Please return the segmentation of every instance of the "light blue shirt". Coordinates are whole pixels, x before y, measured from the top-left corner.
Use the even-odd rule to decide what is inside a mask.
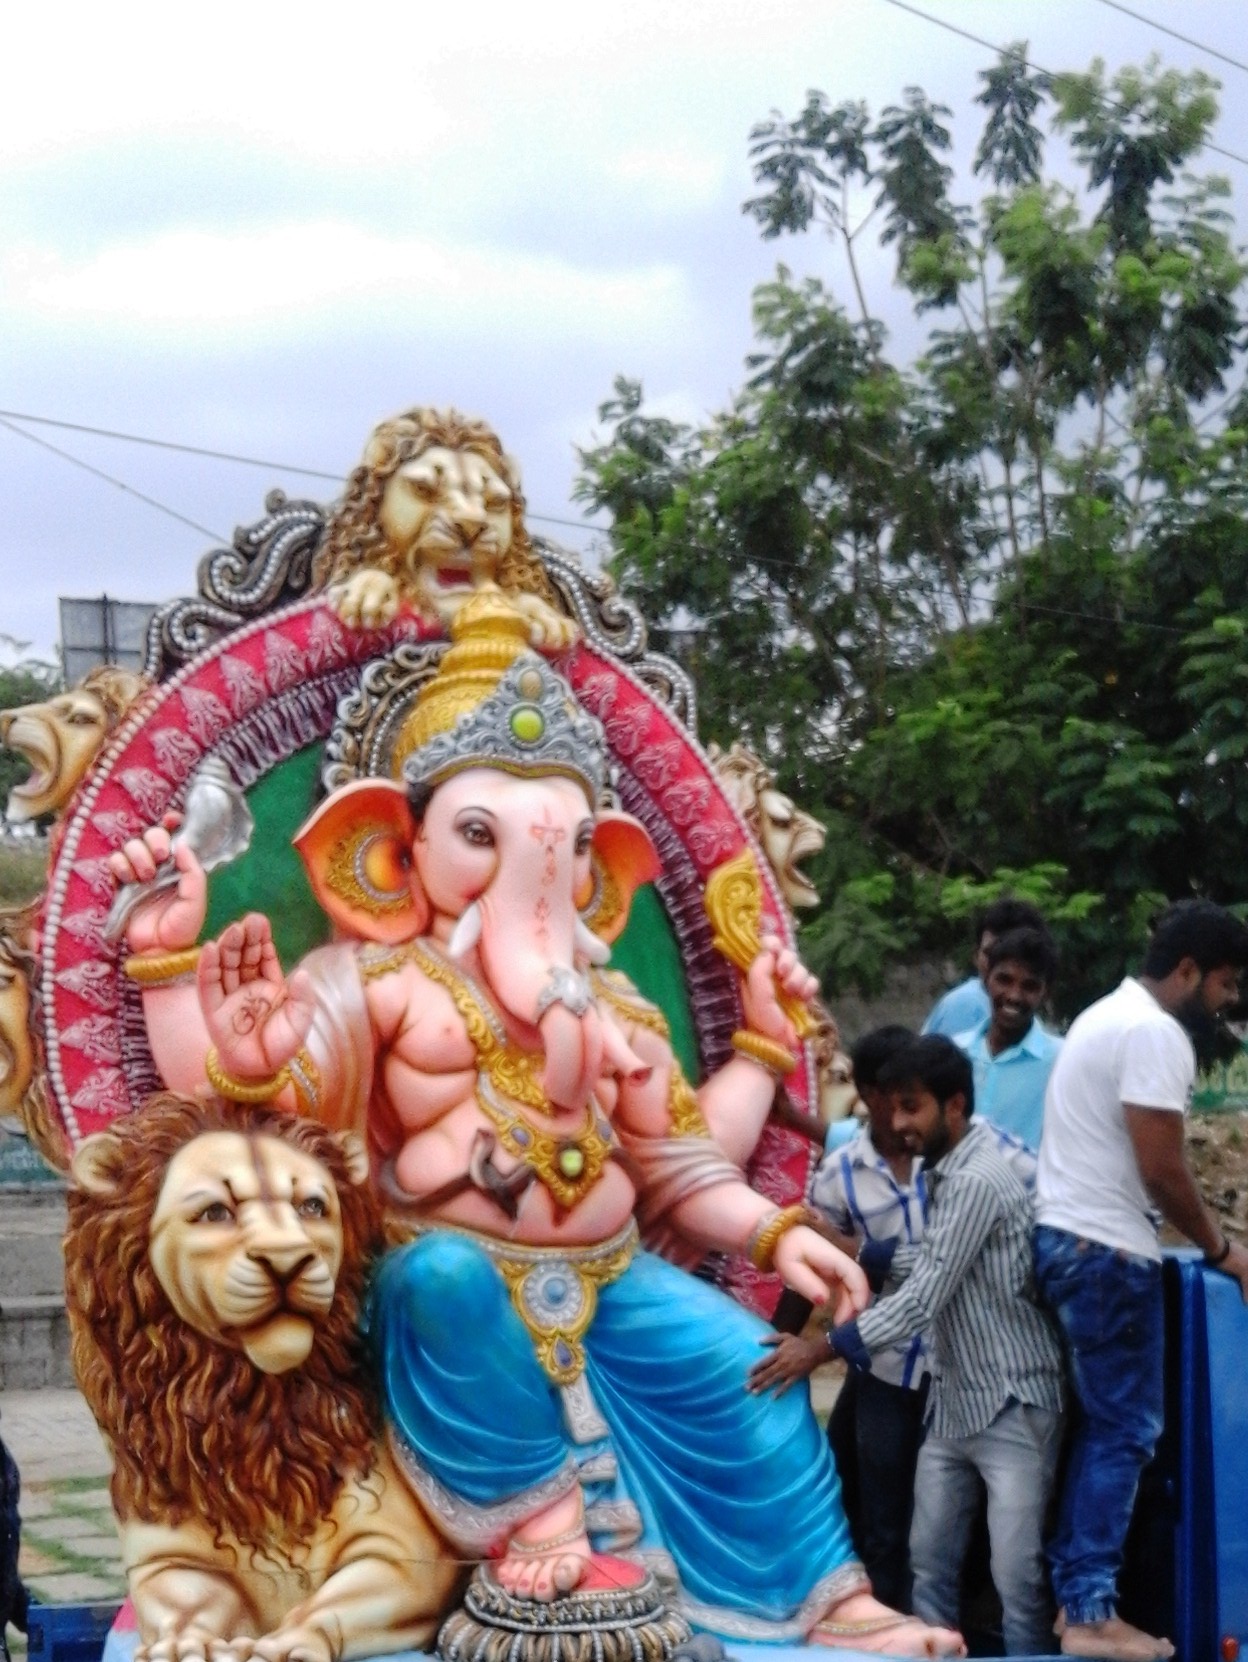
[[[1047,1083],[1063,1041],[1034,1020],[1022,1040],[993,1057],[986,1040],[991,1019],[985,1018],[977,1025],[954,1036],[954,1042],[968,1055],[973,1069],[976,1115],[1018,1138],[1033,1152],[1039,1149]]]
[[[921,1029],[924,1035],[942,1035],[957,1041],[959,1035],[975,1027],[990,1014],[990,1001],[982,982],[976,974],[944,993],[933,1007]]]

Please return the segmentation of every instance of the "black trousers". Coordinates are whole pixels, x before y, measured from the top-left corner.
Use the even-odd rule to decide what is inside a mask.
[[[910,1611],[911,1576],[908,1546],[916,1464],[923,1437],[923,1419],[928,1382],[913,1390],[879,1380],[870,1373],[851,1370],[829,1419],[828,1436],[842,1480],[845,1507],[853,1538],[877,1597],[891,1607]]]

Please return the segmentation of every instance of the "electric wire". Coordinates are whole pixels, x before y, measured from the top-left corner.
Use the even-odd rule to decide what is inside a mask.
[[[0,422],[36,442],[33,436],[11,425],[16,422],[26,422],[143,446],[317,479],[341,485],[345,476],[341,474],[173,441],[135,434],[18,411],[0,410]],[[574,521],[526,509],[526,518],[581,531],[602,529],[587,521]],[[72,461],[76,459],[48,444],[48,448]],[[91,471],[89,464],[78,462]]]
[[[883,0],[883,3],[908,13],[973,43],[986,48],[1001,57],[1006,50],[991,40],[925,11],[906,0]],[[1200,148],[1219,155],[1244,167],[1248,167],[1248,157],[1206,139],[1202,141]],[[1020,60],[1024,66],[1051,79],[1057,78],[1054,73],[1030,58],[1025,57]],[[1102,93],[1102,102],[1108,107],[1124,113],[1131,113],[1118,101]]]
[[[1244,72],[1248,72],[1248,64],[1194,38],[1181,33],[1144,14],[1135,11],[1118,0],[1100,0],[1100,3],[1154,29]]]
[[[220,533],[205,526],[112,475],[53,444],[49,441],[27,431],[0,414],[0,426],[51,453],[64,461],[89,473],[173,519],[216,542],[223,543],[227,541]]]

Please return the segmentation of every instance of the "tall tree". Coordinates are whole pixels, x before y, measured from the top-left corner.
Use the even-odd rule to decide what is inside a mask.
[[[647,414],[641,386],[622,377],[600,413],[607,436],[582,454],[581,500],[610,512],[614,573],[695,656],[708,735],[747,738],[832,826],[822,875],[828,902],[807,930],[807,952],[832,985],[876,983],[890,955],[949,942],[952,924],[982,898],[1007,886],[1036,895],[1066,933],[1070,1005],[1117,972],[1159,897],[1198,891],[1238,899],[1237,846],[1248,818],[1244,722],[1248,661],[1247,394],[1242,387],[1245,265],[1234,244],[1223,180],[1191,174],[1217,110],[1210,79],[1160,67],[1043,77],[1017,44],[981,77],[985,118],[974,161],[982,196],[955,200],[949,111],[913,86],[880,114],[812,92],[794,119],[774,113],[750,135],[758,193],[744,205],[766,237],[827,235],[833,256],[827,277],[796,280],[784,266],[754,294],[756,345],[734,405],[699,432]],[[887,246],[927,338],[914,361],[899,361],[863,280],[866,237]],[[1045,136],[1063,133],[1079,179],[1045,177]]]

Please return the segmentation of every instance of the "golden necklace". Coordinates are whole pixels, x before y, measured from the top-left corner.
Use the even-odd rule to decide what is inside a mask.
[[[572,1209],[593,1187],[615,1148],[610,1129],[592,1101],[587,1106],[585,1124],[573,1134],[560,1134],[538,1127],[499,1100],[500,1095],[544,1114],[551,1107],[538,1078],[546,1063],[543,1053],[523,1050],[510,1039],[496,1010],[479,987],[427,941],[413,941],[388,953],[367,956],[361,966],[366,980],[393,970],[409,960],[448,993],[462,1019],[479,1061],[477,1103],[496,1129],[501,1147],[532,1170],[561,1212]]]
[[[432,981],[446,989],[462,1019],[481,1068],[501,1093],[541,1113],[549,1107],[539,1076],[546,1062],[543,1053],[526,1051],[509,1038],[498,1015],[482,991],[428,942],[415,941],[382,954],[362,956],[361,970],[366,981],[394,970],[410,960]]]
[[[548,1191],[558,1212],[570,1211],[592,1190],[613,1152],[614,1144],[609,1126],[592,1100],[587,1105],[585,1123],[574,1133],[559,1133],[535,1126],[526,1117],[507,1108],[495,1095],[490,1080],[483,1071],[478,1078],[478,1104],[496,1129],[502,1147],[529,1168]]]

